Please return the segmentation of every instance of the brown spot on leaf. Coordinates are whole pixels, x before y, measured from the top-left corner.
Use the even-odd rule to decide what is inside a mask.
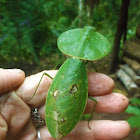
[[[76,93],[78,90],[78,88],[76,84],[72,85],[72,86],[69,93],[72,94]]]

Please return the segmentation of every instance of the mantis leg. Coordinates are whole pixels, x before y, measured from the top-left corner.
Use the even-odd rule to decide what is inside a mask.
[[[87,97],[96,103],[95,104],[91,114],[88,120],[88,125],[89,129],[91,129],[89,125],[89,123],[92,117],[95,110],[97,104],[97,100],[96,100],[93,98],[89,96]]]
[[[91,97],[89,95],[88,98],[95,102],[95,104],[91,114],[88,120],[88,125],[89,129],[91,129],[89,125],[89,123],[92,117],[96,107],[97,101]],[[85,63],[85,65],[89,62],[91,63],[97,73],[97,70],[95,66],[92,62],[92,61],[88,61],[88,59]]]
[[[89,62],[91,63],[97,73],[97,70],[95,66],[92,61],[89,61],[87,60],[85,63],[85,65]]]
[[[91,60],[90,62],[94,68],[97,73],[97,70],[95,66]]]
[[[28,99],[28,101],[32,99],[35,95],[40,84],[44,75],[48,76],[49,78],[53,79],[49,74],[45,73],[44,72],[36,88],[34,93],[30,99]]]
[[[54,71],[59,64],[60,64],[61,60],[61,58],[57,63],[53,69]]]

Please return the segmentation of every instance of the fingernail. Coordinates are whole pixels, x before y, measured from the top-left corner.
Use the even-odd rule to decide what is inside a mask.
[[[119,120],[121,121],[116,121],[122,123],[124,124],[128,122],[124,120]]]
[[[7,71],[17,73],[21,74],[23,71],[20,69],[6,69]]]
[[[127,122],[123,120],[120,122],[125,123]]]

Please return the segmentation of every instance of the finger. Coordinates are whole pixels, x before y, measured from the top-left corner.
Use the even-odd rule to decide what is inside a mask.
[[[82,121],[78,123],[74,129],[68,135],[63,138],[59,139],[61,140],[65,140],[69,139],[74,140],[86,140],[84,139],[93,140],[117,140],[122,139],[126,137],[127,137],[130,132],[130,127],[128,123],[124,121],[115,121],[103,120],[101,121],[91,121],[90,124],[90,128],[92,129],[89,129],[86,121]],[[44,139],[50,140],[54,140],[48,131],[46,127],[44,127],[40,129],[40,132],[42,140],[46,140]]]
[[[6,94],[2,96],[1,95],[0,102],[0,113],[3,118],[4,118],[7,123],[8,127],[8,136],[14,137],[15,136],[21,131],[29,120],[30,116],[30,109],[23,101],[23,100],[18,97],[15,92],[10,92]]]
[[[100,113],[118,113],[122,112],[128,107],[129,101],[127,97],[121,94],[117,93],[112,93],[110,94],[109,94],[101,96],[93,96],[93,97],[97,102],[96,109],[95,107],[95,112]],[[94,103],[91,99],[88,99],[85,111],[84,113],[87,114],[87,113],[91,113],[95,105],[95,101]]]
[[[30,100],[29,100],[33,95],[38,84],[43,74],[46,73],[50,75],[52,77],[54,77],[57,72],[58,71],[55,70],[51,71],[44,71],[34,75],[32,75],[28,77],[26,77],[23,83],[16,91],[17,95],[24,100],[24,102],[33,107],[37,107],[43,104],[44,104],[46,98],[47,92],[49,88],[51,83],[52,83],[52,79],[45,75],[44,76],[40,84],[34,97]]]
[[[127,97],[121,94],[117,93],[114,93],[106,95],[102,96],[100,96],[92,97],[97,100],[97,104],[95,110],[95,112],[100,113],[118,113],[122,112],[128,107],[129,101]],[[84,113],[87,114],[91,113],[92,112],[95,105],[95,101],[94,103],[91,99],[88,99],[86,107]],[[39,111],[38,109],[40,115],[43,120],[45,120],[45,105],[41,106],[39,109]]]
[[[25,75],[23,71],[19,69],[0,69],[0,94],[7,92],[17,87],[22,83],[25,78]]]
[[[31,120],[31,118],[29,121],[22,130],[16,137],[16,138],[13,139],[20,140],[35,140],[36,136],[37,133],[35,128]]]
[[[6,122],[2,116],[0,114],[0,140],[5,140],[6,138],[7,133],[8,129],[7,123]]]
[[[18,88],[17,93],[25,102],[33,107],[37,107],[40,106],[45,103],[46,95],[50,85],[52,81],[53,80],[46,76],[44,76],[36,93],[34,97],[30,100],[29,100],[32,96],[33,95],[41,77],[43,74],[45,72],[54,77],[57,72],[56,70],[54,71],[44,71],[40,73],[36,74],[26,78],[23,84]],[[105,75],[100,73],[94,73],[90,72],[88,77],[89,79],[89,94],[92,95],[102,95],[109,94],[112,90],[114,86],[114,81],[112,79]],[[103,82],[106,81],[105,83]],[[101,88],[96,88],[99,87]],[[106,86],[108,87],[105,87]]]
[[[111,78],[106,75],[101,73],[97,73],[89,72],[88,75],[88,84],[89,88],[88,86],[89,95],[91,96],[95,95],[93,96],[97,95],[100,96],[98,95],[103,95],[111,93],[114,87],[114,82]]]

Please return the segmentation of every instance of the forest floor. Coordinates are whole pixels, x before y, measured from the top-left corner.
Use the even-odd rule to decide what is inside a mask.
[[[60,59],[60,57],[58,55],[54,54],[52,54],[51,57],[47,58],[42,58],[39,63],[39,65],[30,65],[30,66],[25,64],[21,65],[14,65],[11,67],[9,68],[19,68],[24,70],[26,74],[26,76],[37,73],[44,70],[49,70],[54,68]],[[111,114],[104,114],[106,113],[100,114],[94,113],[93,118],[95,120],[99,120],[101,119],[106,120],[110,119],[111,120],[127,120],[130,116],[130,115],[124,112],[123,113]],[[110,61],[111,56],[108,56],[98,61],[95,61],[94,64],[96,68],[98,71],[99,72],[106,74],[108,74]],[[118,79],[117,79],[115,74],[111,74],[113,75],[108,75],[115,80],[115,85],[114,92],[118,92],[126,96],[130,99],[132,95],[129,94]],[[139,136],[135,136],[134,133],[137,130],[133,129],[131,130],[131,134],[126,138],[123,140],[139,140],[140,138]],[[92,65],[89,64],[87,69],[90,71],[95,71]],[[65,57],[62,57],[62,60],[60,64],[59,63],[56,69],[58,69],[65,60]],[[3,68],[8,68],[8,66],[3,66]]]

